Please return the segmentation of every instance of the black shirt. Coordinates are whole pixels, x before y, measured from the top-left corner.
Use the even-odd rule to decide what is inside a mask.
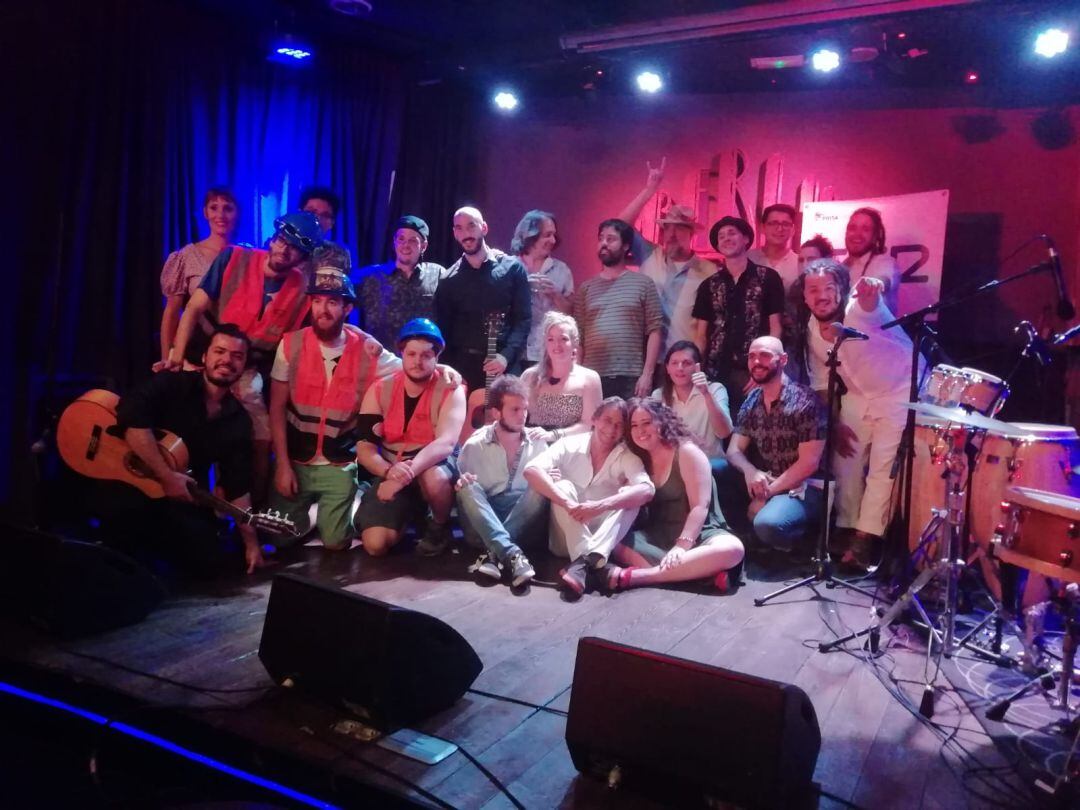
[[[214,419],[208,419],[204,395],[203,373],[199,371],[182,372],[161,372],[137,386],[122,397],[117,408],[118,427],[122,430],[133,428],[164,429],[176,434],[184,441],[190,456],[189,465],[193,476],[203,488],[208,488],[210,465],[218,464],[218,482],[223,488],[227,499],[232,500],[251,491],[252,427],[250,418],[239,402],[228,392],[222,401],[220,413]]]
[[[489,315],[497,311],[505,314],[504,324],[497,342],[497,351],[506,359],[510,373],[517,371],[519,361],[524,358],[525,348],[531,325],[531,295],[526,268],[520,259],[494,250],[478,269],[473,267],[463,257],[453,264],[439,283],[434,298],[436,320],[446,340],[446,351],[441,361],[465,374],[470,364],[464,356],[471,355],[481,364],[487,353],[486,321]]]

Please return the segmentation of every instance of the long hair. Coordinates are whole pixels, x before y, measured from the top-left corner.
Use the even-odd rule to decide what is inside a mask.
[[[633,441],[630,423],[636,410],[641,409],[649,414],[657,430],[661,443],[668,448],[675,448],[684,441],[693,441],[693,436],[681,418],[667,405],[655,399],[634,397],[627,402],[628,423],[626,429],[626,445],[641,459],[647,471],[652,472],[650,454]]]
[[[689,352],[697,364],[702,363],[702,356],[700,350],[694,342],[687,340],[681,340],[671,345],[664,357],[663,366],[663,381],[661,387],[661,397],[664,404],[671,407],[674,400],[674,387],[673,382],[667,372],[667,365],[671,358],[676,352],[683,351]]]
[[[794,307],[794,322],[792,326],[792,334],[788,342],[789,354],[796,359],[804,375],[808,375],[809,344],[808,325],[812,315],[809,307],[805,301],[805,279],[809,276],[831,276],[837,287],[839,302],[839,319],[843,320],[843,309],[850,293],[850,274],[848,268],[833,258],[819,258],[810,262],[792,286],[790,294]]]
[[[535,389],[541,381],[551,376],[552,366],[550,358],[548,354],[546,341],[549,330],[555,326],[565,327],[570,336],[575,353],[580,348],[580,332],[577,322],[572,316],[552,309],[545,316],[541,324],[541,335],[544,341],[541,359],[537,366],[537,374],[532,383],[532,388]]]
[[[857,215],[862,214],[868,216],[872,221],[874,225],[874,237],[870,249],[870,254],[875,255],[886,253],[886,232],[881,213],[878,210],[871,207],[861,207],[852,212],[850,219]]]
[[[555,248],[560,244],[557,223],[552,213],[537,209],[533,209],[526,213],[516,227],[511,241],[510,250],[515,255],[522,255],[528,252],[537,241],[542,231],[544,221],[549,220],[555,225],[556,233]]]

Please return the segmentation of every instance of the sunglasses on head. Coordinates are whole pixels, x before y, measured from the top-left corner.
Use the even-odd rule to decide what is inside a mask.
[[[302,234],[296,226],[288,222],[282,222],[278,230],[278,235],[284,234],[299,243],[299,246],[308,251],[313,250],[315,243],[311,238]]]

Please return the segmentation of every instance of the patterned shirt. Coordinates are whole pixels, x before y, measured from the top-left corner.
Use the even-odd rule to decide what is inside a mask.
[[[582,284],[575,296],[573,313],[580,330],[586,365],[602,376],[638,376],[643,372],[646,339],[649,334],[663,328],[663,311],[655,283],[639,273],[627,270],[616,278],[592,277]]]
[[[734,432],[750,439],[753,451],[763,464],[756,465],[773,476],[779,476],[798,459],[798,445],[806,442],[826,439],[826,410],[820,399],[809,387],[792,381],[784,376],[779,396],[768,412],[764,406],[762,388],[753,389],[743,403],[736,421]]]
[[[756,264],[748,260],[746,268],[737,281],[726,267],[704,280],[698,288],[692,317],[707,322],[705,361],[705,372],[712,379],[724,379],[732,368],[745,367],[749,345],[758,337],[769,334],[769,316],[783,313],[785,304],[783,282],[776,271]]]
[[[394,350],[401,328],[411,319],[421,317],[434,319],[434,296],[440,280],[446,271],[441,265],[430,262],[419,262],[409,279],[397,267],[395,261],[361,268],[353,278],[357,299],[356,315],[359,326],[374,337],[384,346]]]

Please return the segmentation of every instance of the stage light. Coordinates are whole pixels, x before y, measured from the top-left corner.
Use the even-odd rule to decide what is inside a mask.
[[[978,83],[979,79],[979,73],[973,70],[969,70],[965,73],[964,80],[965,84],[974,84]]]
[[[275,53],[282,56],[291,58],[300,61],[308,58],[313,54],[309,51],[298,48],[288,47],[280,47],[276,49]]]
[[[812,68],[818,71],[827,73],[835,70],[840,67],[841,61],[840,54],[836,51],[826,48],[822,48],[812,53],[810,59]]]
[[[496,108],[504,112],[510,112],[516,109],[519,105],[519,100],[515,94],[507,90],[500,90],[493,97],[493,103]]]
[[[636,76],[636,82],[638,89],[643,92],[653,94],[659,92],[663,87],[663,81],[660,75],[652,71],[643,71]]]
[[[299,40],[291,35],[287,34],[275,38],[270,47],[267,59],[272,62],[294,66],[305,65],[310,62],[314,54],[313,48],[308,44]]]
[[[1052,58],[1065,52],[1069,42],[1069,33],[1057,28],[1052,28],[1039,33],[1035,41],[1034,47],[1035,53],[1046,58]]]

